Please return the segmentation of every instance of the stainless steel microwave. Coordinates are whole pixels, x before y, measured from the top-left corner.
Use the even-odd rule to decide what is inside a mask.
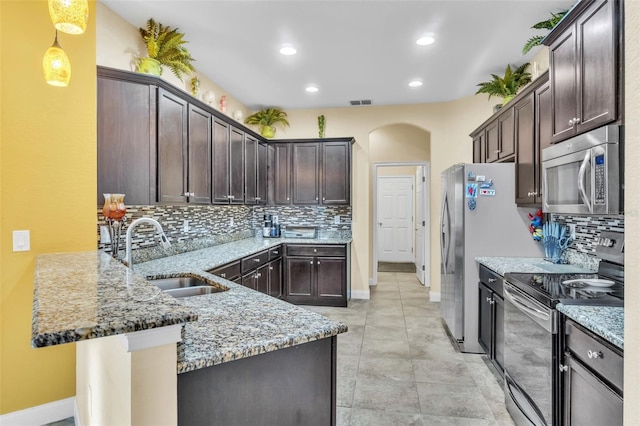
[[[542,174],[543,192],[542,197],[543,209],[545,213],[579,214],[618,214],[623,212],[624,188],[624,169],[623,127],[616,125],[607,125],[575,137],[542,150]]]

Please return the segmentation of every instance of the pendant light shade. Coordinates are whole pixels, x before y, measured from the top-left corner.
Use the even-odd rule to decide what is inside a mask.
[[[59,44],[57,38],[57,30],[56,35],[53,45],[46,50],[43,60],[43,70],[46,82],[51,85],[61,87],[66,87],[70,81],[71,69],[70,62],[66,54]]]
[[[81,34],[85,31],[88,19],[88,0],[48,0],[49,11],[53,23],[56,29],[69,34]]]

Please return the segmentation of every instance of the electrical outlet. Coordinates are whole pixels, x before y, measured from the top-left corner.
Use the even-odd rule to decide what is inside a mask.
[[[184,233],[190,232],[189,231],[190,229],[189,222],[188,220],[184,220],[183,223],[182,229]]]
[[[109,231],[107,226],[100,226],[100,243],[103,244],[110,244],[111,242]]]
[[[30,230],[14,230],[13,233],[13,251],[15,252],[30,251]]]
[[[576,224],[569,224],[570,236],[571,239],[574,240],[575,240],[576,234]]]
[[[339,224],[341,223],[341,219],[339,215],[335,215],[334,218],[334,224]]]
[[[234,226],[234,220],[232,216],[229,220],[229,225],[230,227]]]

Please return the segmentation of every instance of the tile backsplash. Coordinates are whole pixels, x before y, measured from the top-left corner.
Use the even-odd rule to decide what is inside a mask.
[[[317,226],[319,235],[326,236],[333,236],[351,231],[351,206],[266,206],[192,205],[178,206],[156,205],[154,206],[127,206],[126,223],[122,230],[120,245],[120,254],[124,256],[126,225],[141,217],[150,217],[159,221],[172,246],[168,251],[160,248],[157,233],[152,226],[144,224],[137,228],[132,239],[134,262],[138,262],[201,248],[245,238],[249,238],[261,234],[263,214],[278,214],[280,224],[284,226],[293,225],[308,225]],[[100,226],[106,226],[101,209],[97,209],[97,230],[98,248],[110,252],[111,244],[100,243]],[[340,216],[340,224],[334,224],[335,216]]]

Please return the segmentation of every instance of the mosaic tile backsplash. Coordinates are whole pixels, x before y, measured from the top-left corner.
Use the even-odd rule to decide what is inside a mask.
[[[212,205],[174,206],[158,205],[156,206],[127,206],[126,223],[122,230],[120,245],[120,256],[124,257],[126,225],[141,217],[150,217],[159,221],[172,246],[166,250],[160,247],[158,236],[154,227],[146,224],[137,227],[132,239],[133,257],[134,262],[140,262],[207,247],[218,244],[261,235],[263,214],[278,214],[280,224],[285,227],[289,225],[317,226],[319,236],[343,236],[351,231],[351,206],[220,206]],[[97,213],[97,230],[98,248],[110,252],[111,244],[100,243],[100,227],[106,225],[100,208]],[[340,224],[334,224],[335,216],[340,216]]]
[[[570,263],[575,264],[582,264],[595,263],[596,270],[599,259],[595,257],[595,251],[596,243],[602,231],[624,232],[624,215],[602,216],[574,216],[568,215],[552,214],[550,219],[566,225],[575,224],[576,226],[575,239],[565,252],[565,256]]]

